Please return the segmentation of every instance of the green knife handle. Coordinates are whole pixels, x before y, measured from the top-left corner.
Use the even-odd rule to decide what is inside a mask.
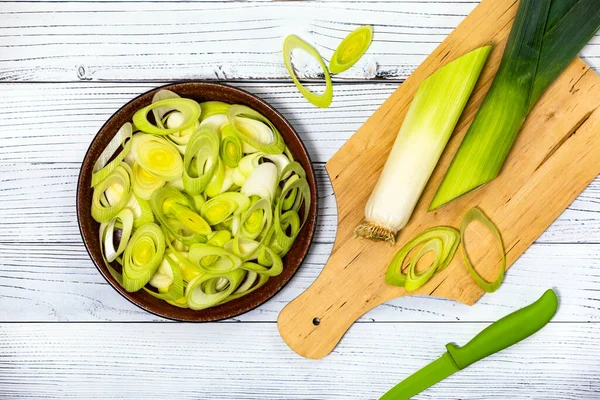
[[[462,348],[451,343],[445,346],[457,365],[461,369],[490,355],[500,351],[530,336],[535,333],[547,324],[556,312],[558,304],[557,296],[553,290],[549,289],[535,303],[512,313],[492,324],[481,332]]]

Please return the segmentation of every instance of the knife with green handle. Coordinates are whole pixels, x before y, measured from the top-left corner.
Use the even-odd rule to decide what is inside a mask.
[[[545,326],[556,313],[558,302],[557,296],[553,290],[549,288],[540,299],[528,306],[510,314],[494,323],[485,329],[463,347],[459,347],[452,343],[446,345],[447,352],[442,355],[439,359],[431,363],[404,380],[383,395],[379,400],[399,400],[408,399],[462,369],[490,355],[500,351],[523,340],[532,335]]]

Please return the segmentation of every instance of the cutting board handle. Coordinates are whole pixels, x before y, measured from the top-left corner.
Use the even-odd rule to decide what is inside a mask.
[[[328,261],[319,277],[308,289],[284,308],[278,317],[278,326],[280,334],[285,342],[293,351],[306,358],[317,359],[325,357],[334,349],[345,333],[358,318],[368,311],[386,301],[385,296],[375,295],[378,291],[371,288],[373,281],[363,276],[370,267],[362,255],[364,244],[358,240],[354,240],[351,246],[346,246],[342,249],[334,252]],[[380,282],[384,283],[383,275]]]

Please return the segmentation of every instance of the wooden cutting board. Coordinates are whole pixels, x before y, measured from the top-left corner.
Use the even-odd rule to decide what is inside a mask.
[[[528,118],[499,177],[482,188],[432,212],[427,212],[427,208],[488,89],[497,70],[518,4],[515,0],[484,0],[391,96],[332,158],[326,165],[337,200],[338,214],[337,236],[332,254],[318,279],[302,294],[283,309],[278,320],[279,331],[285,342],[297,353],[307,358],[322,358],[331,352],[351,325],[363,314],[382,303],[408,294],[404,289],[388,285],[384,279],[388,263],[396,252],[409,240],[427,228],[442,225],[458,227],[462,217],[472,206],[479,206],[496,224],[502,233],[507,253],[507,266],[511,266],[600,172],[600,78],[580,59],[575,60],[543,96]],[[476,48],[493,43],[494,48],[472,97],[409,223],[401,232],[395,246],[355,238],[353,230],[363,218],[365,204],[377,180],[417,88],[423,80],[445,64]],[[483,294],[467,273],[462,257],[458,252],[450,266],[435,276],[419,290],[410,294],[442,297],[473,305]],[[474,261],[484,276],[491,278],[499,266],[486,262],[486,253],[496,251],[493,242],[486,240],[468,241],[469,252],[475,254]]]

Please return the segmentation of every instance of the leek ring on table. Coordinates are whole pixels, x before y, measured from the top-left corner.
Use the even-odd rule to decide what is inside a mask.
[[[132,128],[131,123],[127,122],[121,127],[117,133],[102,152],[93,167],[91,187],[95,186],[103,180],[107,178],[110,174],[125,158],[129,153],[131,148]],[[119,147],[122,147],[122,151],[111,161],[109,162]]]
[[[183,162],[180,154],[176,147],[165,139],[161,137],[149,134],[138,133],[133,136],[132,143],[132,152],[135,157],[135,161],[148,172],[165,181],[174,181],[181,177],[183,170]]]
[[[132,118],[133,123],[137,128],[143,132],[156,135],[168,135],[176,133],[189,128],[198,122],[201,115],[201,109],[199,104],[194,100],[183,98],[172,98],[168,99],[162,100],[153,103],[137,111]],[[158,125],[160,120],[158,120],[156,125],[152,123],[148,120],[148,114],[155,109],[161,109],[165,108],[175,110],[182,114],[183,122],[175,128],[165,128]]]
[[[92,217],[98,222],[107,222],[113,219],[125,206],[129,200],[131,193],[131,169],[128,164],[121,162],[107,177],[94,187],[92,198],[91,213]]]
[[[341,42],[336,49],[331,59],[329,69],[331,73],[336,74],[343,72],[347,70],[357,63],[368,49],[372,41],[373,33],[373,28],[369,24],[358,28],[352,32],[345,38]]]
[[[165,237],[159,226],[153,223],[148,223],[143,225],[135,231],[128,244],[123,257],[123,271],[122,275],[123,279],[123,286],[126,291],[133,292],[139,290],[147,284],[154,274],[163,258],[165,251]]]
[[[266,117],[254,110],[244,105],[230,105],[228,113],[229,121],[234,131],[242,141],[246,143],[254,149],[269,154],[279,154],[283,153],[286,147],[284,140],[278,130]]]
[[[398,286],[405,286],[406,280],[406,276],[402,271],[405,260],[411,250],[420,245],[428,242],[434,239],[439,239],[442,243],[440,254],[436,254],[436,258],[440,257],[440,261],[437,265],[435,272],[439,272],[448,266],[453,258],[460,243],[460,232],[454,228],[448,227],[436,227],[427,230],[418,235],[403,246],[396,254],[390,263],[386,272],[386,282],[391,285]]]
[[[217,132],[213,129],[209,127],[200,127],[192,136],[187,146],[183,162],[183,184],[186,191],[190,194],[194,196],[204,192],[212,179],[215,172],[219,164],[219,138]]]
[[[284,62],[287,70],[294,83],[300,92],[309,102],[318,107],[325,108],[329,107],[333,98],[333,90],[331,78],[328,70],[321,56],[311,45],[294,35],[290,35],[285,38],[283,48],[283,52]],[[291,59],[293,50],[296,49],[302,50],[304,51],[317,60],[321,67],[326,81],[326,87],[324,93],[319,95],[308,90],[299,80],[293,68]]]
[[[499,230],[489,218],[483,213],[481,209],[475,207],[470,210],[467,213],[462,219],[460,232],[461,238],[463,244],[462,248],[464,260],[466,264],[469,274],[480,288],[489,293],[495,292],[499,287],[503,280],[506,268],[506,255],[503,241]],[[466,247],[465,238],[466,228],[474,221],[478,221],[484,225],[496,237],[502,255],[502,259],[500,269],[496,278],[493,282],[488,282],[479,275],[473,266]]]

